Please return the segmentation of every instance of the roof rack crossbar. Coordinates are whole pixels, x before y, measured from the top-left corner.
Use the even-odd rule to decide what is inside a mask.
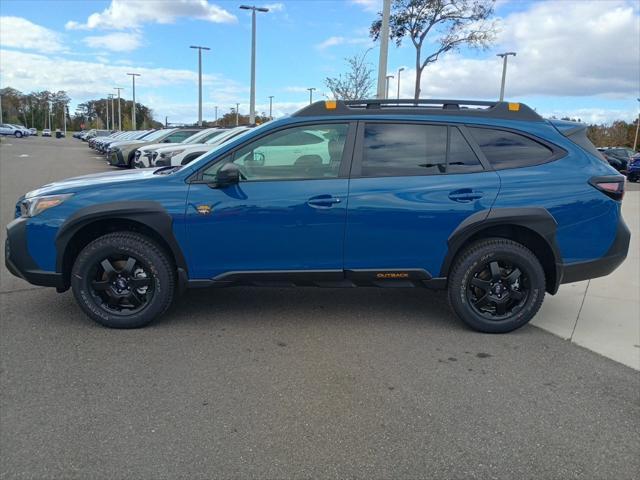
[[[367,99],[361,100],[335,101],[330,109],[326,106],[325,101],[318,101],[292,114],[297,117],[316,116],[371,115],[433,115],[472,116],[510,120],[531,121],[545,121],[541,116],[525,104],[494,101],[439,99]]]

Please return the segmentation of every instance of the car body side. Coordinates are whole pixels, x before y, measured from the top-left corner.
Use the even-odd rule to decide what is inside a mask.
[[[481,236],[517,236],[541,258],[547,277],[547,291],[555,293],[560,283],[580,279],[580,272],[565,276],[566,269],[599,261],[609,253],[618,235],[629,237],[621,217],[620,202],[609,198],[589,184],[590,177],[617,175],[612,167],[593,158],[547,122],[512,121],[467,117],[381,115],[375,117],[376,122],[411,122],[488,127],[512,130],[554,145],[563,153],[542,165],[439,176],[446,182],[453,176],[464,177],[461,181],[476,184],[490,177],[496,178],[495,190],[486,204],[479,205],[461,220],[447,224],[448,240],[436,245],[432,263],[412,266],[426,271],[434,287],[445,286],[449,266],[459,250]],[[190,179],[202,167],[220,159],[240,146],[273,130],[301,124],[348,122],[352,125],[372,121],[371,117],[354,115],[347,118],[326,116],[282,119],[234,139],[171,174],[159,174],[154,170],[138,170],[81,177],[41,188],[28,194],[34,196],[63,193],[75,193],[69,200],[32,218],[18,218],[7,228],[24,236],[26,252],[20,252],[32,259],[31,268],[38,273],[29,279],[32,283],[54,285],[60,290],[68,289],[70,265],[82,246],[101,234],[119,228],[139,230],[152,236],[172,254],[182,284],[207,284],[211,279],[211,272],[198,271],[193,244],[189,242],[190,224],[196,217],[190,214]],[[387,196],[373,196],[374,201],[397,200],[397,204],[380,223],[391,221],[394,213],[430,209],[434,198],[421,193],[421,180],[429,177],[395,178],[385,177],[386,182],[396,182],[398,190]],[[350,202],[345,219],[346,236],[350,235],[351,216],[356,200],[352,191],[347,194]],[[394,248],[404,241],[420,242],[420,239],[393,238],[394,232],[387,230],[387,242]],[[366,188],[376,191],[376,178],[361,183],[366,187],[360,198],[366,197]],[[357,151],[344,155],[350,159],[358,156],[357,146],[349,145]],[[355,178],[346,176],[352,188]],[[211,248],[215,248],[215,238],[210,238]],[[386,205],[372,205],[384,211]],[[220,231],[215,234],[224,237],[226,232]],[[233,214],[243,215],[242,208]],[[359,207],[368,208],[364,201]],[[446,205],[435,205],[446,210]],[[299,208],[292,204],[286,208]]]

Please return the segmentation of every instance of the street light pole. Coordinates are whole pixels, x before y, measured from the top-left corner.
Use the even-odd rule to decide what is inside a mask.
[[[133,91],[132,95],[133,99],[132,110],[132,130],[136,130],[136,110],[135,89],[135,78],[136,76],[140,76],[140,74],[134,73],[128,73],[126,74],[132,76],[132,81]]]
[[[241,5],[239,9],[252,10],[252,30],[251,53],[251,79],[250,102],[250,124],[255,124],[255,68],[256,46],[256,11],[261,12],[269,12],[268,8],[244,5]]]
[[[501,53],[497,54],[498,57],[502,57],[503,59],[503,67],[501,85],[500,95],[500,99],[501,103],[504,99],[505,85],[507,65],[507,60],[508,56],[516,56],[516,52],[504,52],[506,53]]]
[[[379,39],[380,37],[380,48],[377,85],[377,99],[385,99],[385,77],[387,70],[388,44],[389,38],[389,28],[390,8],[391,0],[383,0],[382,21]]]
[[[271,120],[273,119],[272,112],[272,102],[274,97],[273,95],[268,97],[269,99],[269,119]]]
[[[106,105],[106,129],[109,130],[109,98],[108,94],[105,101]]]
[[[214,107],[215,111],[215,124],[217,127],[218,123],[218,106],[216,106]]]
[[[640,127],[640,113],[639,111],[637,122],[636,130],[635,134],[633,150],[636,151],[638,143],[638,139]],[[637,98],[637,101],[640,102],[640,98]]]
[[[111,130],[115,130],[115,116],[114,99],[115,95],[114,94],[110,94],[108,95],[111,101]]]
[[[198,126],[202,126],[202,65],[201,54],[202,50],[210,50],[210,48],[201,46],[190,46],[191,49],[198,49],[198,83],[199,87],[198,94]]]
[[[309,91],[309,104],[312,104],[313,102],[312,97],[313,99],[313,91],[317,89],[315,87],[311,87],[306,89]]]
[[[393,75],[387,75],[385,76],[386,82],[386,86],[385,91],[386,93],[384,98],[389,98],[389,87],[390,83],[389,80],[395,78]]]
[[[115,91],[116,89],[118,93],[118,131],[122,131],[121,120],[121,110],[120,91],[124,89],[120,87],[114,87]]]
[[[236,126],[239,126],[239,103],[236,103]]]
[[[405,69],[406,68],[402,67],[398,69],[397,76],[397,98],[399,101],[400,97],[400,78],[401,72],[405,70]]]

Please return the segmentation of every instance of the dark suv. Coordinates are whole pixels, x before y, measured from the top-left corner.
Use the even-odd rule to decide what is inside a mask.
[[[124,328],[144,326],[168,309],[176,293],[187,287],[225,287],[235,285],[289,285],[447,288],[453,311],[472,328],[486,332],[507,332],[526,324],[539,310],[546,292],[556,294],[560,284],[609,274],[626,258],[630,234],[620,214],[625,179],[606,163],[586,137],[584,124],[545,120],[524,104],[446,100],[372,101],[317,102],[288,117],[250,130],[185,166],[83,176],[47,185],[18,199],[15,221],[9,224],[5,254],[9,270],[34,284],[55,286],[61,292],[71,287],[80,306],[91,318],[106,326]]]

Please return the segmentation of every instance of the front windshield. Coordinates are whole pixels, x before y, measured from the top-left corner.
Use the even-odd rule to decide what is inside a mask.
[[[182,142],[182,144],[189,144],[206,143],[207,140],[221,134],[227,130],[219,129],[214,130],[206,130],[193,135]]]
[[[152,141],[163,136],[172,130],[168,129],[162,129],[153,132],[149,134],[142,137],[140,138],[144,138],[145,141]]]

